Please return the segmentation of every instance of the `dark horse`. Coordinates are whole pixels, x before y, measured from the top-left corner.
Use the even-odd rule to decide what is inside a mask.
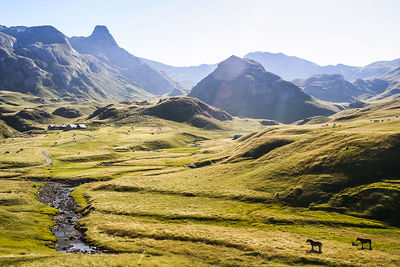
[[[318,241],[314,241],[310,239],[307,239],[306,243],[308,242],[312,246],[312,250],[310,251],[314,251],[314,246],[318,246],[319,250],[319,251],[317,252],[322,253],[322,243]]]
[[[368,243],[370,248],[368,249],[372,250],[371,240],[369,239],[357,238],[356,241],[360,241],[362,246],[363,247],[360,249],[364,249],[363,245],[366,243],[367,245]]]

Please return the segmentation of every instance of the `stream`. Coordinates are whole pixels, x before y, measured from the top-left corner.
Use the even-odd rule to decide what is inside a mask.
[[[79,253],[94,254],[101,253],[101,251],[95,247],[86,244],[83,239],[83,235],[75,226],[76,221],[82,217],[82,214],[76,212],[80,207],[70,195],[76,185],[54,182],[49,182],[39,191],[39,200],[43,203],[59,210],[59,214],[52,219],[57,223],[52,229],[53,234],[57,237],[57,240],[55,246],[56,251],[68,253]]]

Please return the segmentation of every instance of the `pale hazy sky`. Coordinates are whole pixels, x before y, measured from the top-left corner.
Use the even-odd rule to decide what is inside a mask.
[[[343,63],[350,65],[365,65],[374,61],[400,58],[400,0],[140,0],[73,0],[69,1],[57,0],[0,0],[0,24],[7,26],[24,25],[28,26],[43,25],[53,25],[68,36],[89,36],[96,24],[106,25],[120,46],[137,56],[153,59],[171,65],[196,65],[204,63],[216,63],[233,54],[240,56],[253,51],[281,52],[310,60],[322,65]]]

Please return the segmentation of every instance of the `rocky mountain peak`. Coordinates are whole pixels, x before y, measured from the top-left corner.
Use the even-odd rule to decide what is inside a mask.
[[[214,78],[221,80],[231,80],[247,72],[251,72],[252,70],[266,72],[262,65],[252,60],[238,57],[234,55],[218,64],[217,69],[213,73]]]
[[[100,45],[111,47],[118,47],[118,45],[113,37],[110,33],[107,27],[103,25],[96,25],[91,35],[89,36],[90,40],[95,42],[99,44]]]

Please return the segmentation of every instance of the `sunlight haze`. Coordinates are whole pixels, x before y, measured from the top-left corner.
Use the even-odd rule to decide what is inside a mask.
[[[0,23],[6,26],[24,25],[28,26],[41,25],[52,25],[68,36],[89,36],[95,25],[106,25],[120,46],[137,56],[148,58],[172,65],[196,65],[206,63],[216,63],[233,54],[241,56],[254,51],[279,52],[313,61],[322,65],[343,63],[349,65],[365,65],[378,60],[391,60],[399,57],[400,36],[399,32],[400,18],[397,13],[400,8],[400,2],[395,0],[376,1],[372,0],[333,1],[325,0],[293,1],[273,1],[269,0],[261,1],[218,0],[190,1],[179,0],[161,1],[74,1],[25,1],[2,1],[2,15]]]

